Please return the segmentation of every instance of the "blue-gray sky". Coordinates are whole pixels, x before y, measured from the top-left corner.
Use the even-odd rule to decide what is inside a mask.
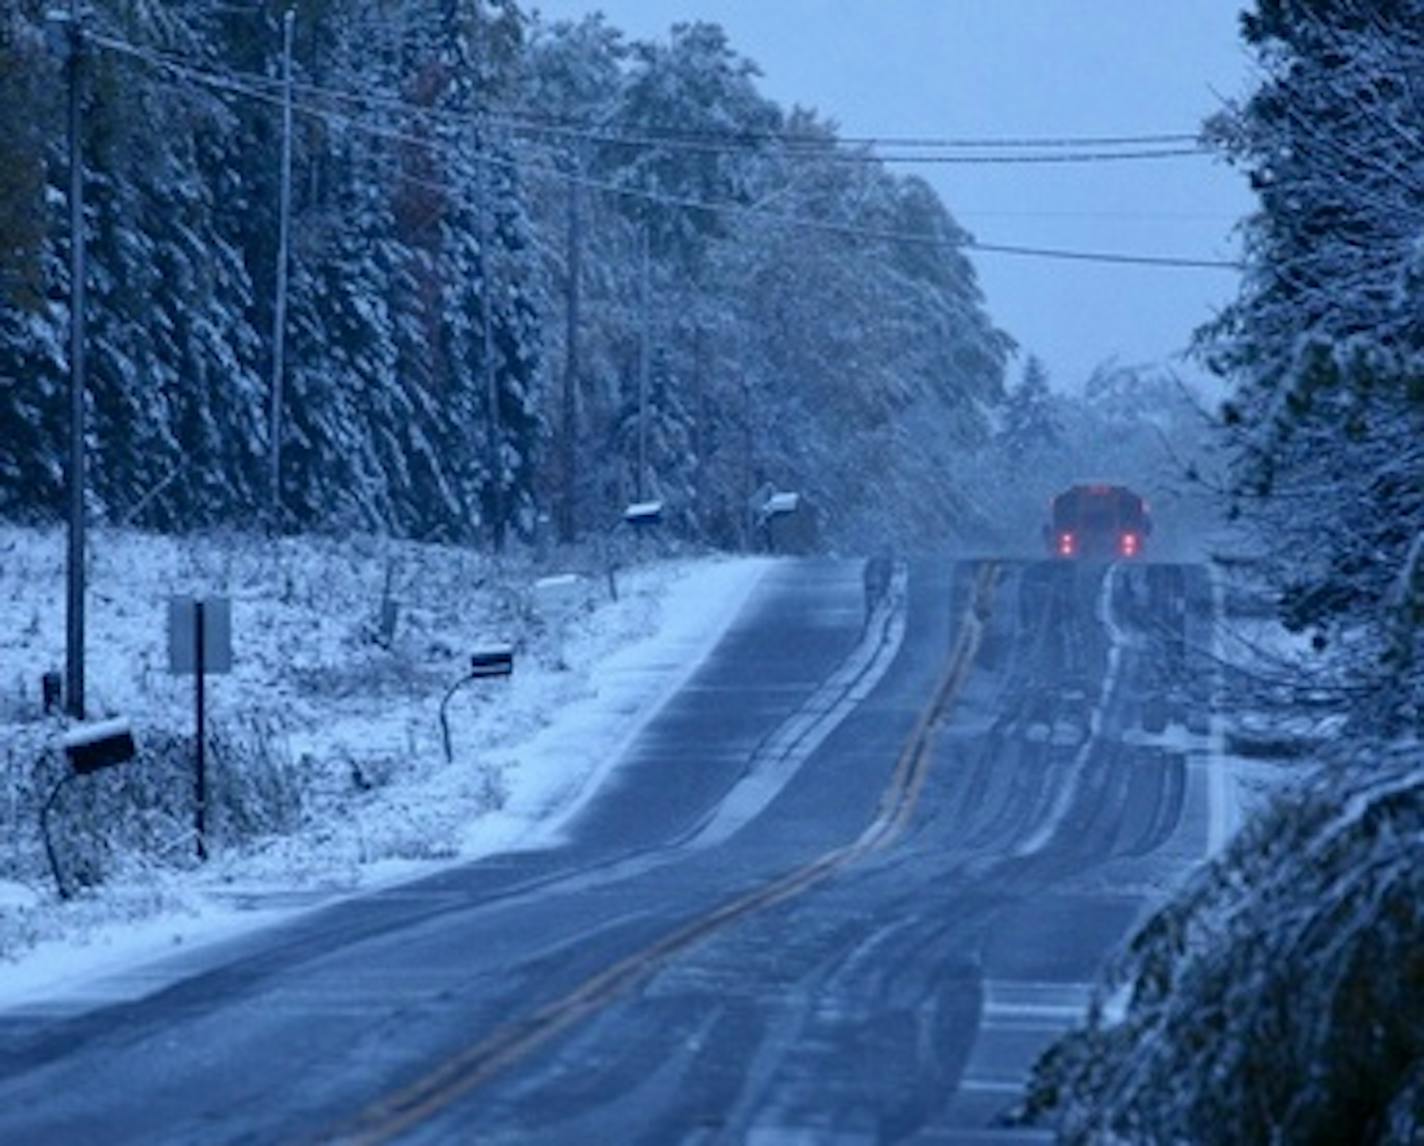
[[[723,25],[735,49],[761,66],[764,92],[782,103],[815,107],[851,135],[1000,136],[1114,135],[1192,131],[1223,102],[1250,90],[1250,64],[1238,41],[1239,0],[530,0],[549,19],[575,19],[598,9],[635,40],[662,37],[674,22],[702,19]],[[1239,250],[1232,226],[1253,204],[1240,175],[1212,159],[1192,158],[1085,167],[971,168],[931,166],[921,170],[963,225],[983,242],[1204,258],[1233,258]],[[993,319],[1046,363],[1056,386],[1076,390],[1096,364],[1111,357],[1130,363],[1169,361],[1234,293],[1237,278],[1230,272],[1069,264],[981,253],[973,256]],[[1176,363],[1189,376],[1200,376],[1190,364]]]

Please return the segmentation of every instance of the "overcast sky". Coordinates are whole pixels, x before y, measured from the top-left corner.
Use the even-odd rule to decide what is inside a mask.
[[[1011,136],[1115,135],[1191,131],[1223,101],[1249,91],[1250,64],[1237,35],[1241,0],[530,0],[549,19],[577,18],[597,9],[634,39],[663,37],[672,23],[698,19],[721,23],[737,51],[761,66],[764,92],[781,103],[816,107],[848,135]],[[925,167],[919,172],[935,186],[958,221],[981,242],[1214,259],[1237,256],[1233,224],[1253,206],[1241,176],[1213,159],[1189,158],[1078,167]],[[1234,295],[1234,272],[1087,265],[978,253],[973,256],[992,318],[1028,351],[1043,357],[1056,386],[1076,390],[1096,364],[1112,356],[1127,363],[1176,361],[1195,329]],[[1175,362],[1188,376],[1201,376],[1190,364]]]

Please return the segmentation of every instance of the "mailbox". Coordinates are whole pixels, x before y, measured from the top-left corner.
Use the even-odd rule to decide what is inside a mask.
[[[79,726],[66,733],[61,740],[63,750],[75,773],[81,775],[87,774],[131,760],[137,751],[129,721],[121,718]]]
[[[512,673],[513,661],[513,648],[509,645],[498,645],[475,651],[472,655],[470,663],[470,676],[475,677],[488,677],[507,676]]]
[[[800,503],[800,497],[798,493],[792,492],[775,492],[770,495],[764,504],[762,512],[766,518],[788,515],[797,511]]]
[[[659,500],[635,503],[628,506],[624,513],[624,521],[631,526],[638,528],[656,525],[661,522],[663,511],[663,502]]]

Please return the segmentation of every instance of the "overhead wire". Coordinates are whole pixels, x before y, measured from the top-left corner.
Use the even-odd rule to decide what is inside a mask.
[[[695,145],[699,149],[730,150],[754,144],[777,143],[792,147],[825,150],[840,146],[893,146],[911,149],[969,150],[1138,147],[1161,147],[1194,144],[1202,151],[1199,132],[1165,132],[1129,135],[1108,135],[1017,137],[951,137],[885,135],[853,135],[775,130],[694,128],[641,125],[637,136],[610,130],[608,123],[557,117],[515,116],[505,112],[486,115],[490,123],[536,134],[561,135],[583,140],[674,148],[679,144]],[[410,111],[429,111],[427,107],[382,92],[353,92],[297,81],[293,88],[341,99],[380,103]],[[459,116],[467,113],[441,113]]]
[[[1211,155],[1197,136],[1185,133],[1164,133],[1155,135],[1022,138],[941,138],[885,135],[865,136],[840,136],[779,132],[720,132],[642,127],[635,133],[595,123],[575,126],[499,113],[464,113],[433,109],[380,93],[356,93],[300,82],[293,89],[346,102],[375,103],[410,113],[487,124],[530,135],[549,135],[583,143],[674,152],[739,153],[760,145],[774,144],[787,148],[777,156],[840,163],[1036,164],[1135,161]],[[895,147],[913,151],[1002,151],[1039,148],[1044,154],[926,155],[877,151],[881,147]]]
[[[1243,269],[1243,264],[1233,260],[1131,254],[985,242],[963,232],[948,237],[873,228],[769,211],[750,204],[711,201],[669,194],[593,178],[559,168],[479,151],[458,153],[462,160],[508,169],[581,187],[668,207],[747,216],[805,230],[863,239],[1065,261],[1185,269]],[[220,73],[171,59],[126,42],[91,34],[93,42],[230,94],[241,95],[279,108],[284,102],[281,82],[239,73]],[[449,140],[420,136],[365,122],[350,114],[292,100],[293,111],[376,138],[418,147],[449,149]],[[462,117],[460,123],[481,123],[479,117]],[[260,87],[247,82],[252,79],[260,79]]]
[[[855,136],[766,131],[714,131],[641,126],[637,133],[613,130],[606,125],[513,116],[503,113],[473,113],[434,108],[384,93],[348,90],[294,80],[293,91],[348,103],[380,105],[429,119],[497,126],[527,134],[550,135],[607,146],[711,153],[740,152],[759,144],[779,144],[791,150],[779,155],[839,163],[933,164],[968,165],[1097,163],[1198,157],[1212,154],[1193,133],[1040,137],[932,137],[883,135]],[[282,81],[250,72],[203,70],[180,58],[95,34],[95,42],[139,57],[150,63],[192,74],[281,90]],[[992,152],[1039,149],[1045,154],[922,155],[876,152],[876,147],[945,151],[975,150]]]
[[[553,135],[577,142],[677,152],[738,153],[759,145],[774,144],[790,149],[777,155],[842,163],[1032,164],[1109,162],[1191,157],[1211,154],[1196,135],[1164,132],[1156,135],[1023,138],[942,138],[882,135],[859,137],[780,132],[716,132],[641,126],[635,133],[595,123],[572,126],[556,121],[497,113],[464,113],[433,109],[381,93],[356,93],[308,83],[296,83],[293,90],[349,102],[377,103],[409,113],[484,123],[531,135]],[[974,150],[989,152],[1036,148],[1045,154],[924,155],[877,152],[878,147],[941,151]],[[1128,147],[1132,150],[1103,150]]]

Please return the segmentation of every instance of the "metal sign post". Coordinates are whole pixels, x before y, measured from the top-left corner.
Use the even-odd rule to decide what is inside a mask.
[[[194,823],[197,857],[200,862],[206,860],[206,826],[205,697],[205,603],[200,600],[195,602],[193,624],[194,638],[196,738],[195,803],[195,816]]]
[[[170,599],[169,612],[170,669],[175,673],[193,673],[195,680],[195,721],[196,727],[194,824],[197,856],[200,861],[206,860],[206,813],[207,809],[205,679],[208,672],[230,672],[232,663],[230,601],[224,598],[202,599],[175,597]]]

